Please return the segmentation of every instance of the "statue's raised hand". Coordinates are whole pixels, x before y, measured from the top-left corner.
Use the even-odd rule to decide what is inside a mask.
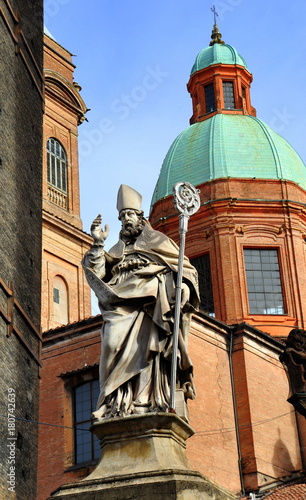
[[[94,241],[94,245],[104,246],[105,239],[107,238],[109,231],[109,226],[106,224],[103,231],[101,227],[102,217],[100,214],[93,221],[90,230],[91,228],[91,234]]]

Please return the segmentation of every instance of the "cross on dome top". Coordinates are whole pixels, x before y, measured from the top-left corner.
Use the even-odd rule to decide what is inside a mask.
[[[211,37],[212,41],[210,42],[210,46],[214,45],[215,43],[224,44],[224,42],[222,39],[222,35],[219,31],[219,29],[216,22],[217,20],[218,14],[216,10],[215,6],[214,4],[212,8],[211,6],[211,11],[213,12],[214,16],[214,24]]]
[[[216,10],[215,6],[214,4],[212,8],[211,6],[211,11],[213,12],[214,16],[214,23],[216,26],[217,22],[216,24],[216,19],[218,16],[218,14]]]

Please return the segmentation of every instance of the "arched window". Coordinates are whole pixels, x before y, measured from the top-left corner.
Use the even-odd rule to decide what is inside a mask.
[[[100,389],[98,380],[91,380],[75,388],[74,395],[74,413],[75,435],[75,464],[83,464],[93,462],[99,458],[100,450],[99,441],[95,435],[89,431],[90,426],[92,422],[91,416],[96,407]]]
[[[63,147],[57,140],[53,138],[49,138],[47,142],[47,155],[48,183],[65,193],[67,193],[67,157],[65,151]]]
[[[55,276],[53,283],[53,317],[54,321],[60,324],[66,324],[69,322],[68,307],[68,291],[66,283],[63,278],[59,276]]]

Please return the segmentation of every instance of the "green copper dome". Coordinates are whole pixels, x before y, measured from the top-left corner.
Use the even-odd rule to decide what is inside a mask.
[[[230,45],[226,44],[215,43],[211,46],[205,48],[199,52],[197,56],[194,64],[191,71],[191,75],[197,71],[198,71],[215,64],[220,64],[239,65],[245,67],[247,70],[247,65],[243,57],[237,52],[235,48]]]
[[[214,179],[231,177],[236,178],[281,179],[291,180],[306,190],[306,168],[300,157],[286,140],[281,137],[262,121],[252,116],[246,115],[217,114],[211,118],[192,125],[180,134],[172,144],[164,160],[152,199],[152,205],[160,199],[171,194],[174,185],[178,182],[187,181],[196,186],[200,184]]]

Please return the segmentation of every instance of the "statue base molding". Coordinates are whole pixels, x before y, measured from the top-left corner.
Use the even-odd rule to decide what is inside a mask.
[[[100,439],[101,447],[101,456],[96,468],[88,477],[79,482],[63,485],[51,495],[50,500],[131,500],[137,498],[144,500],[233,500],[235,496],[212,483],[201,474],[191,469],[186,457],[186,440],[195,433],[189,425],[175,414],[169,413],[150,413],[142,415],[132,415],[127,417],[113,418],[92,424],[91,430]]]

